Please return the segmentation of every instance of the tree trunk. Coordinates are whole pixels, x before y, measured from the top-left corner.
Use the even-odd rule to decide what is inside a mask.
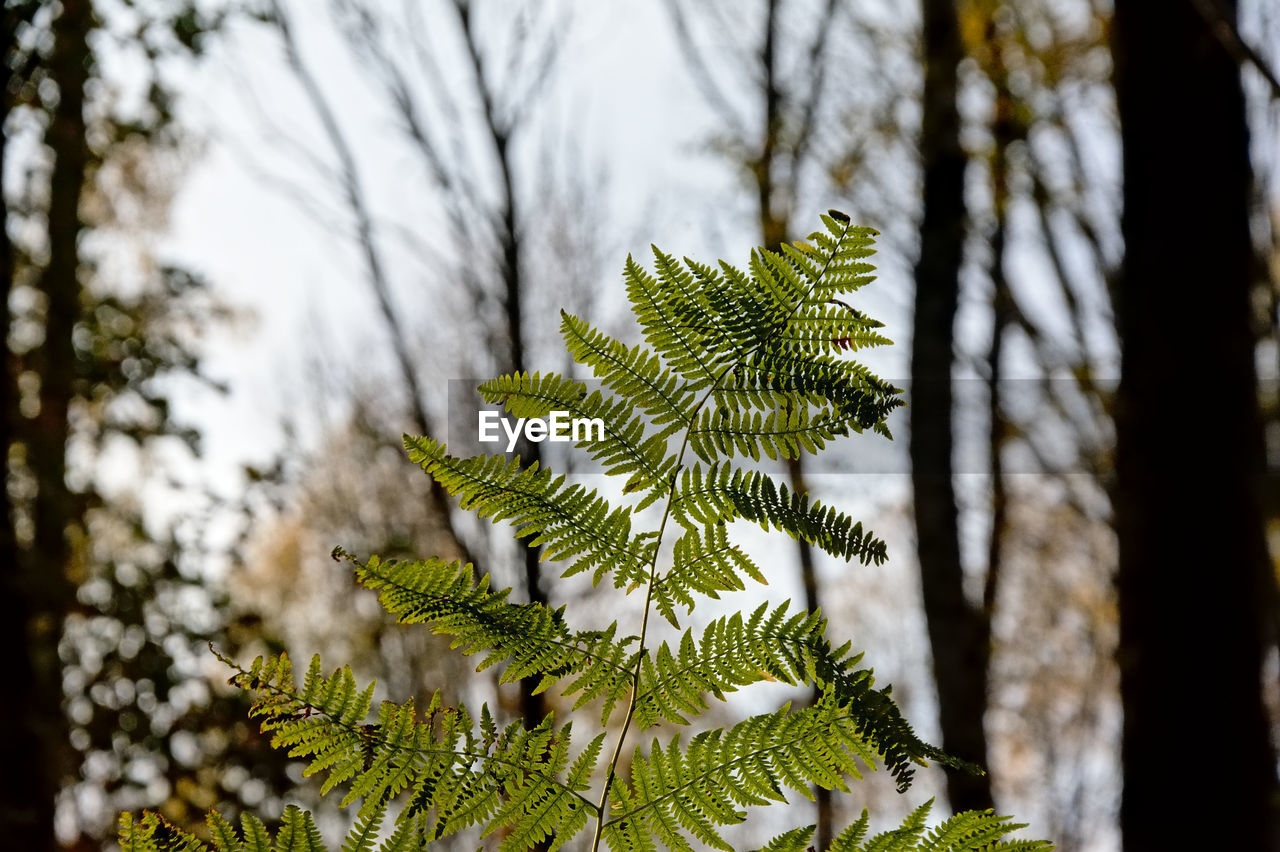
[[[72,553],[69,536],[81,517],[78,497],[66,484],[66,453],[70,429],[69,412],[78,374],[73,334],[81,309],[79,238],[83,227],[78,209],[90,162],[84,111],[84,93],[92,58],[87,38],[95,23],[90,0],[63,0],[62,12],[53,24],[54,45],[48,59],[49,75],[57,83],[58,100],[50,115],[45,141],[53,156],[47,216],[49,261],[39,281],[46,303],[45,338],[36,358],[40,373],[40,410],[37,419],[27,424],[28,463],[38,486],[33,508],[33,547],[19,558],[18,600],[6,604],[24,627],[27,664],[30,681],[20,703],[24,719],[5,736],[11,747],[28,753],[5,765],[16,767],[22,782],[5,800],[0,835],[14,848],[41,850],[57,848],[53,827],[56,796],[74,768],[62,706],[61,664],[58,646],[67,609],[74,604],[74,589],[68,575]]]
[[[36,694],[35,675],[28,649],[27,627],[33,608],[26,591],[27,583],[20,564],[12,505],[7,488],[0,488],[0,589],[0,643],[10,651],[6,674],[6,690],[16,699],[0,702],[0,729],[12,733],[0,739],[0,766],[38,768],[44,764],[40,740],[32,734],[34,709],[29,698]],[[13,770],[0,774],[0,836],[11,838],[18,848],[51,849],[52,813],[47,800],[40,797],[37,785],[49,786],[41,776],[36,783],[25,773]],[[0,451],[5,461],[5,482],[9,481],[9,450],[13,440],[13,427],[18,417],[17,392],[12,360],[6,345],[0,371]],[[8,236],[8,197],[4,197],[4,227],[0,237],[1,287],[0,304],[3,320],[3,340],[8,341],[10,324],[9,301],[15,269],[14,248]],[[4,116],[6,120],[13,109],[14,76],[6,62],[0,96],[4,98]],[[0,136],[0,175],[4,172],[7,137]],[[6,25],[15,23],[5,9]]]
[[[956,497],[953,484],[952,367],[955,318],[966,221],[964,194],[965,156],[960,144],[960,121],[957,106],[957,67],[963,54],[954,0],[925,0],[923,7],[923,51],[925,61],[921,147],[924,204],[919,259],[915,268],[916,294],[911,366],[910,451],[918,545],[925,611],[930,636],[944,751],[980,765],[986,762],[987,744],[984,723],[988,687],[989,631],[985,614],[965,599],[958,533]],[[948,796],[953,810],[993,807],[988,776],[947,771]]]
[[[1269,796],[1275,791],[1274,762],[1260,684],[1268,562],[1260,502],[1264,455],[1257,400],[1250,295],[1252,254],[1248,215],[1251,181],[1247,126],[1239,69],[1189,0],[1161,4],[1116,0],[1112,44],[1123,148],[1125,254],[1118,305],[1122,350],[1121,384],[1116,406],[1117,452],[1114,502],[1119,543],[1120,665],[1124,714],[1121,825],[1126,850],[1230,847],[1243,850],[1280,848],[1267,827]],[[1227,28],[1235,25],[1235,2],[1223,0],[1215,5]]]

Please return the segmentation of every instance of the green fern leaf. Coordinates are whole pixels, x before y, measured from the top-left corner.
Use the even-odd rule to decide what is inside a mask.
[[[241,816],[241,832],[243,839],[239,848],[244,852],[273,852],[270,836],[264,823],[253,814],[246,813]]]
[[[863,531],[862,524],[806,495],[793,492],[785,485],[778,486],[765,472],[735,469],[726,464],[713,464],[704,475],[700,465],[694,464],[683,471],[672,507],[675,518],[689,528],[719,523],[736,518],[743,518],[757,523],[766,530],[777,528],[805,541],[836,557],[880,565],[888,555],[883,541]]]
[[[313,659],[301,688],[295,687],[288,657],[281,655],[238,670],[232,681],[257,693],[252,713],[262,719],[263,730],[273,733],[273,744],[309,761],[306,774],[326,772],[325,790],[344,783],[349,787],[341,804],[362,802],[345,849],[372,849],[391,802],[409,796],[400,819],[411,819],[432,809],[436,815],[430,833],[435,840],[477,824],[491,831],[503,829],[534,844],[553,833],[579,830],[596,807],[580,791],[593,769],[601,747],[596,740],[570,764],[571,724],[556,731],[550,718],[531,730],[516,722],[498,730],[485,708],[479,728],[465,708],[446,708],[437,692],[420,718],[413,703],[381,702],[375,722],[366,722],[372,685],[360,691],[347,668],[324,677],[318,659]],[[242,826],[247,850],[254,850],[261,834],[253,823]]]
[[[155,813],[143,813],[136,822],[131,813],[122,813],[118,821],[118,831],[117,838],[123,852],[207,852],[207,847],[194,838],[184,834]]]
[[[930,799],[911,813],[899,827],[864,840],[868,832],[869,814],[864,810],[860,819],[843,831],[832,843],[829,852],[1044,852],[1053,848],[1052,844],[1042,841],[1008,840],[1006,835],[1025,826],[1011,822],[1009,817],[996,815],[992,812],[967,811],[956,814],[933,829],[927,828],[927,819],[933,803]]]
[[[231,823],[215,812],[210,812],[207,822],[207,826],[215,848],[221,852],[241,852],[244,848],[237,831]]]
[[[744,576],[762,584],[766,583],[763,573],[745,553],[729,540],[724,524],[713,524],[700,529],[690,528],[674,542],[671,568],[652,583],[652,600],[659,613],[675,627],[680,627],[675,611],[676,606],[682,606],[690,613],[695,607],[695,593],[717,600],[720,592],[738,591],[745,588]]]
[[[787,601],[771,610],[764,603],[746,618],[739,613],[712,621],[696,641],[691,630],[685,633],[676,652],[663,642],[643,664],[635,705],[635,721],[642,728],[664,721],[687,724],[681,712],[697,713],[706,706],[705,694],[724,701],[727,693],[761,681],[778,681],[791,685],[809,684],[836,691],[842,701],[854,701],[872,688],[872,672],[855,668],[862,655],[850,655],[848,645],[835,649],[825,636],[826,622],[819,614],[802,611],[790,613]],[[914,740],[906,746],[915,749]]]
[[[562,690],[562,695],[581,695],[576,708],[603,696],[604,721],[630,688],[637,636],[616,638],[616,622],[605,630],[573,631],[565,623],[562,610],[554,610],[539,604],[513,604],[507,601],[511,590],[493,591],[488,576],[476,580],[469,565],[439,560],[403,562],[372,557],[364,562],[338,548],[333,555],[348,559],[355,567],[356,577],[363,586],[378,592],[382,605],[403,623],[429,623],[435,633],[455,637],[451,646],[465,654],[486,653],[477,671],[505,662],[500,682],[514,682],[530,676],[542,676],[536,692],[571,678]]]
[[[647,342],[671,369],[684,378],[688,389],[694,393],[716,382],[719,372],[714,349],[709,350],[704,337],[698,331],[702,313],[699,303],[683,292],[679,282],[670,282],[668,270],[676,264],[663,264],[667,258],[655,249],[654,253],[663,271],[664,282],[676,286],[663,286],[629,255],[624,267],[624,277],[632,309]]]
[[[810,843],[816,826],[810,825],[791,830],[770,840],[767,844],[754,852],[805,852],[810,848]]]
[[[279,829],[276,836],[274,849],[278,852],[326,852],[318,829],[310,813],[303,810],[294,805],[289,805],[284,811]]]
[[[516,525],[516,536],[531,538],[529,546],[542,546],[545,559],[572,559],[564,577],[592,569],[595,583],[612,570],[618,587],[644,583],[647,577],[647,564],[655,544],[648,535],[631,536],[630,511],[613,508],[593,491],[576,484],[565,484],[565,476],[554,477],[549,469],[540,469],[537,463],[521,468],[518,459],[509,461],[500,456],[482,456],[466,459],[448,456],[443,445],[428,439],[404,436],[410,457],[459,500],[461,507],[493,521],[509,520]]]
[[[396,830],[378,848],[378,852],[426,852],[430,847],[430,826],[425,813],[420,812],[398,820]]]
[[[695,390],[664,369],[661,361],[652,351],[642,346],[628,347],[563,310],[561,330],[569,353],[576,361],[592,368],[593,372],[608,388],[622,397],[630,399],[651,418],[654,426],[663,426],[666,434],[687,425],[695,404]]]
[[[703,732],[693,737],[685,749],[677,738],[665,748],[655,739],[647,755],[637,749],[632,758],[629,783],[617,792],[622,813],[610,816],[605,835],[615,849],[625,843],[625,824],[639,824],[671,849],[691,849],[687,834],[704,844],[731,850],[716,829],[743,821],[746,815],[741,807],[786,801],[784,787],[811,798],[810,785],[847,791],[845,777],[860,778],[864,767],[875,765],[876,748],[861,735],[857,719],[837,702],[825,697],[813,706],[792,712],[789,705],[774,713],[754,716],[730,728]]]

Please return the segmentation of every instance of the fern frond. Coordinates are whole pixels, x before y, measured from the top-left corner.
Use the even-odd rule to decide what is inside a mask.
[[[867,282],[870,267],[853,259],[870,255],[873,231],[833,222],[817,246],[785,247],[781,253],[761,250],[751,253],[750,277],[722,262],[719,270],[687,260],[682,264],[654,247],[656,279],[629,256],[624,271],[629,300],[647,342],[673,371],[683,377],[693,392],[717,385],[730,365],[748,360],[752,354],[766,348],[822,340],[824,349],[875,345],[888,340],[872,334],[873,324],[856,311],[840,312],[813,306],[838,305],[835,295]]]
[[[253,814],[247,813],[241,815],[240,828],[243,839],[236,852],[274,852],[269,833],[264,823]]]
[[[886,543],[863,530],[862,524],[808,496],[791,491],[785,484],[778,486],[765,472],[736,470],[732,465],[716,463],[704,474],[700,465],[690,465],[682,473],[672,505],[673,515],[688,528],[710,525],[737,518],[754,521],[767,531],[772,527],[785,531],[794,538],[800,538],[834,556],[848,560],[856,558],[863,563],[881,564],[887,556]]]
[[[802,827],[798,827],[773,838],[764,846],[752,852],[806,852],[811,849],[810,843],[816,828],[813,824]]]
[[[282,819],[282,824],[276,836],[276,849],[280,852],[325,852],[325,848],[319,831],[310,813],[290,804],[285,810]]]
[[[603,437],[579,441],[577,446],[587,451],[611,475],[631,475],[624,491],[647,491],[665,482],[676,461],[668,452],[666,436],[663,432],[645,436],[645,424],[633,400],[606,396],[597,391],[589,393],[583,383],[554,374],[526,374],[503,376],[481,384],[478,391],[490,403],[504,405],[513,416],[546,418],[552,411],[563,411],[576,418],[598,419],[604,423]]]
[[[687,387],[694,393],[715,383],[720,372],[716,349],[708,347],[706,337],[698,331],[705,316],[704,306],[688,292],[691,279],[679,280],[683,271],[654,247],[654,252],[660,272],[661,283],[629,255],[624,266],[624,274],[629,302],[647,343],[663,360],[669,368],[684,378]]]
[[[346,558],[354,566],[356,578],[363,586],[377,592],[383,606],[403,623],[428,623],[435,633],[453,637],[452,647],[467,655],[485,653],[477,672],[499,663],[506,663],[499,682],[513,682],[531,676],[542,676],[535,692],[541,692],[557,682],[572,677],[562,695],[582,694],[578,706],[603,696],[605,719],[630,688],[637,636],[616,638],[616,622],[603,630],[573,631],[564,621],[563,608],[554,610],[538,603],[514,604],[509,602],[510,589],[494,590],[487,575],[477,580],[470,565],[433,559],[422,561],[383,560],[376,555],[363,562],[337,547],[333,556]]]
[[[810,785],[847,791],[845,776],[859,778],[864,767],[875,767],[876,749],[861,734],[856,720],[836,702],[825,697],[814,705],[792,713],[788,705],[774,713],[753,716],[727,729],[716,729],[695,735],[684,748],[678,736],[665,748],[655,740],[646,756],[637,748],[632,759],[629,782],[618,787],[615,808],[608,815],[605,835],[614,849],[626,849],[631,826],[639,826],[673,850],[693,850],[689,839],[732,852],[716,829],[745,820],[741,807],[786,801],[784,787],[811,798]]]
[[[215,847],[220,852],[238,852],[243,849],[243,844],[239,833],[233,825],[220,814],[211,811],[206,821],[207,827]]]
[[[973,772],[978,769],[948,756],[918,738],[886,690],[875,690],[872,671],[858,668],[862,655],[851,653],[849,643],[834,648],[825,635],[826,619],[805,611],[790,613],[785,603],[770,611],[764,604],[744,620],[740,613],[711,622],[698,641],[687,631],[675,652],[665,643],[642,661],[640,681],[635,702],[635,719],[642,728],[663,721],[686,724],[685,714],[696,714],[706,707],[706,693],[723,700],[725,694],[764,680],[776,680],[791,685],[812,684],[856,723],[860,736],[894,778],[900,791],[907,789],[917,767],[931,761]]]
[[[695,605],[694,592],[718,600],[720,592],[738,591],[746,588],[743,575],[761,584],[767,583],[763,573],[741,549],[730,541],[724,525],[714,524],[700,530],[696,528],[687,529],[674,543],[671,567],[663,574],[655,578],[652,587],[653,602],[659,613],[675,627],[680,627],[674,609],[678,604],[691,613]]]
[[[852,226],[847,219],[841,220],[825,213],[820,218],[827,232],[818,231],[811,234],[808,242],[782,246],[784,253],[800,268],[806,279],[812,284],[811,301],[824,302],[837,296],[852,292],[871,282],[874,268],[863,260],[875,254],[874,239],[879,233],[872,228]]]
[[[630,511],[613,507],[597,493],[578,484],[566,484],[564,475],[557,477],[536,463],[522,468],[518,458],[509,461],[501,456],[454,457],[447,454],[443,444],[429,439],[404,436],[410,457],[460,501],[459,505],[495,522],[508,519],[516,527],[515,536],[530,539],[529,546],[543,546],[543,558],[572,560],[562,576],[568,576],[592,569],[594,583],[612,571],[617,588],[644,584],[649,561],[655,545],[652,534],[631,535]]]
[[[885,327],[882,322],[869,317],[840,299],[833,298],[823,302],[807,300],[790,317],[784,330],[774,337],[778,344],[811,352],[855,352],[867,348],[891,345],[892,341],[877,330]]]
[[[804,610],[790,614],[788,601],[771,609],[764,603],[745,618],[741,612],[712,621],[697,639],[687,630],[675,652],[665,641],[642,663],[634,717],[642,729],[662,721],[687,724],[681,713],[696,713],[706,707],[706,694],[725,701],[726,694],[762,681],[777,681],[790,685],[813,683],[823,688],[839,684],[842,698],[849,699],[872,686],[871,671],[854,669],[862,655],[850,655],[848,644],[835,650],[825,635],[826,619]]]
[[[812,294],[812,289],[821,279],[823,273],[822,264],[816,264],[806,261],[804,265],[790,263],[785,254],[757,247],[751,253],[748,266],[757,289],[766,292],[779,317],[778,326],[769,332],[768,339],[774,339],[785,328],[785,324]]]
[[[995,815],[992,811],[965,811],[953,816],[930,830],[926,823],[933,801],[929,800],[911,813],[899,827],[874,836],[864,842],[868,830],[869,816],[865,809],[860,818],[833,840],[828,852],[1048,852],[1054,845],[1043,841],[1006,840],[1007,835],[1026,826],[1011,822],[1011,817]]]
[[[413,817],[398,819],[396,829],[378,848],[378,852],[428,852],[432,842],[432,824],[427,820],[428,814],[424,811],[419,811]]]
[[[324,791],[345,783],[349,787],[340,805],[362,802],[347,845],[353,850],[370,848],[393,800],[405,793],[409,799],[397,821],[433,811],[432,840],[478,824],[488,832],[508,830],[502,849],[530,849],[548,835],[578,831],[597,806],[582,795],[602,747],[599,736],[570,764],[571,724],[556,730],[550,717],[530,730],[517,721],[499,730],[484,707],[478,726],[464,707],[446,707],[437,692],[420,719],[413,703],[381,702],[375,723],[365,722],[373,685],[358,691],[348,668],[323,676],[318,658],[312,660],[302,687],[296,688],[287,655],[276,658],[256,660],[248,669],[237,668],[231,682],[257,693],[251,713],[261,718],[263,731],[272,733],[272,745],[309,761],[304,774],[326,773]],[[510,837],[521,837],[530,845],[519,845]]]
[[[864,808],[859,818],[833,839],[830,850],[843,850],[843,852],[854,852],[870,830],[870,813]],[[931,806],[932,799],[924,805],[925,811],[918,808],[909,815],[904,822],[908,825],[915,825],[921,813],[927,814],[927,808]]]
[[[186,835],[153,812],[144,812],[136,821],[132,813],[125,812],[120,815],[117,825],[117,839],[123,852],[208,852],[208,847],[193,837]]]
[[[631,348],[563,311],[561,329],[569,353],[602,381],[603,391],[555,374],[517,373],[483,383],[481,396],[518,417],[548,418],[555,412],[604,422],[604,435],[577,442],[608,474],[624,478],[625,509],[547,469],[498,456],[455,458],[437,441],[405,437],[411,459],[479,517],[512,523],[516,535],[566,564],[564,576],[590,571],[596,584],[609,574],[618,588],[646,590],[639,635],[619,636],[616,622],[603,630],[573,630],[559,608],[510,602],[509,593],[461,562],[363,559],[335,550],[401,622],[427,624],[464,654],[480,654],[478,670],[500,665],[502,682],[537,678],[536,692],[558,687],[579,709],[598,699],[606,729],[616,708],[625,711],[606,760],[605,732],[574,750],[571,724],[556,728],[554,717],[500,725],[485,706],[477,718],[434,695],[421,713],[412,702],[372,705],[373,685],[359,687],[348,668],[326,675],[314,659],[299,685],[286,655],[236,667],[232,682],[255,694],[251,711],[273,742],[323,778],[322,793],[342,788],[341,805],[356,807],[343,852],[420,852],[472,826],[504,852],[564,847],[594,818],[593,852],[604,842],[615,852],[728,848],[721,831],[745,819],[747,808],[812,795],[811,787],[847,790],[847,780],[882,765],[904,791],[918,766],[932,761],[978,772],[921,741],[849,644],[832,645],[825,617],[782,604],[726,616],[670,642],[652,644],[650,616],[656,611],[675,627],[697,601],[765,582],[764,572],[729,539],[729,523],[740,519],[785,531],[841,559],[880,564],[886,544],[847,516],[725,457],[790,458],[820,450],[836,438],[870,429],[888,436],[887,417],[902,403],[900,391],[847,356],[889,342],[878,323],[846,302],[847,294],[870,282],[873,231],[855,227],[834,211],[808,242],[753,252],[745,270],[678,259],[655,249],[652,273],[628,257],[623,277],[645,343]],[[990,813],[962,813],[929,828],[927,803],[893,830],[869,838],[867,813],[838,836],[827,852],[977,852],[1040,852],[1048,844],[1005,839],[1018,826]],[[818,697],[811,706],[756,715],[736,724],[624,753],[632,725],[689,724],[711,701],[761,681],[813,686]],[[286,809],[274,838],[260,820],[246,814],[238,827],[212,814],[208,832],[218,852],[314,852],[323,848],[309,814]],[[121,845],[141,852],[210,852],[155,815],[120,820]],[[812,826],[781,834],[760,852],[803,852],[813,840]],[[662,508],[657,529],[633,530],[641,509]],[[590,788],[599,766],[603,784]]]
[[[291,804],[284,810],[274,840],[263,822],[251,814],[243,814],[239,830],[217,813],[209,814],[207,826],[215,852],[327,852],[311,814]],[[175,828],[155,813],[145,812],[136,823],[131,813],[122,814],[118,824],[118,840],[124,852],[208,852],[209,847],[195,838]]]
[[[830,408],[812,409],[802,401],[788,400],[772,410],[762,412],[742,406],[733,408],[703,409],[694,428],[689,430],[690,447],[702,460],[712,463],[719,457],[739,455],[758,461],[762,453],[770,459],[798,458],[802,452],[815,453],[824,448],[827,442],[855,431],[860,432],[866,412],[862,408],[852,407],[839,411]]]
[[[355,820],[345,839],[341,848],[341,852],[372,852],[374,845],[378,840],[385,812],[381,807],[366,809],[362,809]]]
[[[650,416],[654,425],[665,427],[663,435],[687,425],[695,407],[695,394],[692,388],[664,368],[658,356],[644,346],[629,347],[563,310],[561,330],[569,353],[576,361],[592,368],[594,375],[615,393],[633,400],[640,409]]]
[[[768,412],[789,405],[808,404],[831,407],[837,416],[857,412],[859,416],[850,424],[858,431],[873,427],[904,403],[900,397],[901,390],[881,379],[860,363],[824,354],[800,351],[793,347],[779,344],[761,350],[736,366],[715,390],[717,406],[730,410],[746,407]]]
[[[745,358],[774,332],[785,317],[786,307],[766,297],[747,275],[724,261],[715,268],[684,257],[682,270],[674,259],[660,252],[655,252],[657,270],[668,284],[684,287],[689,299],[700,303],[700,313],[691,324],[710,351],[721,353],[719,363],[734,363]]]
[[[997,816],[990,812],[966,811],[951,817],[935,828],[927,829],[926,820],[932,804],[931,800],[910,814],[900,827],[876,835],[864,842],[869,829],[869,813],[864,809],[860,818],[838,835],[826,852],[1046,852],[1054,847],[1043,841],[1005,840],[1008,834],[1025,826],[1012,823],[1009,817]],[[776,837],[756,852],[805,852],[812,836],[813,826],[792,830]]]

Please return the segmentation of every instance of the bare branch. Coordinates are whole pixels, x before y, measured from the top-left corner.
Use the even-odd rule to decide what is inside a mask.
[[[801,115],[791,148],[790,165],[793,175],[797,173],[799,166],[805,160],[812,138],[819,106],[824,96],[827,65],[825,58],[831,27],[828,23],[834,19],[838,0],[827,0],[825,11],[816,29],[814,39],[807,52],[806,73],[800,76],[807,77],[809,84],[801,105]]]
[[[343,191],[356,225],[357,239],[366,268],[366,272],[388,331],[393,350],[407,393],[414,427],[423,435],[429,434],[431,429],[407,337],[395,308],[390,285],[376,241],[373,222],[350,144],[315,76],[302,57],[289,18],[280,0],[271,0],[270,6],[274,22],[280,33],[287,63],[297,78],[319,119],[338,160]],[[433,482],[431,489],[432,503],[462,558],[471,560],[465,544],[452,526],[447,498],[440,484]]]
[[[1280,99],[1280,79],[1264,57],[1244,39],[1233,19],[1225,15],[1212,0],[1191,0],[1193,7],[1209,26],[1220,43],[1239,65],[1251,64],[1269,85],[1272,99]]]
[[[666,4],[668,9],[682,54],[695,83],[712,109],[719,115],[721,121],[730,128],[731,135],[737,138],[744,138],[746,134],[743,120],[730,104],[723,90],[715,79],[704,59],[702,52],[692,34],[682,9],[680,0],[667,0]]]
[[[544,27],[545,35],[539,42],[540,48],[535,56],[530,62],[530,67],[522,74],[512,75],[518,80],[522,75],[527,81],[524,87],[517,92],[515,96],[509,99],[507,108],[510,112],[509,120],[513,129],[524,123],[529,109],[546,88],[556,69],[560,55],[561,41],[557,34],[568,31],[571,12],[567,9],[553,22]]]

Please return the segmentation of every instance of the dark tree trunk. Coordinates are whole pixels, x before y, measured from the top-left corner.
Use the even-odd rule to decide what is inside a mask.
[[[59,92],[56,106],[51,110],[45,141],[53,156],[47,216],[49,261],[39,281],[46,303],[45,338],[35,358],[41,376],[39,417],[27,424],[28,464],[37,484],[32,548],[17,559],[17,600],[5,604],[24,628],[26,655],[19,676],[30,676],[26,694],[16,702],[23,717],[5,736],[7,747],[25,752],[5,764],[20,781],[5,799],[0,834],[13,849],[48,850],[57,848],[53,827],[55,797],[74,769],[62,703],[61,668],[58,646],[66,613],[74,601],[74,590],[67,574],[72,554],[69,533],[80,520],[79,501],[66,482],[66,452],[70,429],[69,412],[79,374],[72,334],[81,310],[79,238],[82,230],[79,208],[90,160],[84,110],[84,92],[92,60],[87,38],[94,25],[91,0],[64,0],[61,13],[53,24],[54,44],[46,67]]]
[[[21,571],[12,507],[7,488],[0,489],[0,644],[10,650],[6,672],[6,689],[15,698],[0,702],[0,729],[12,733],[0,739],[0,767],[38,767],[43,761],[39,740],[31,735],[32,723],[28,701],[37,691],[27,640],[27,625],[32,609]],[[22,848],[47,849],[51,847],[52,814],[48,807],[35,799],[32,781],[23,771],[0,772],[0,836],[10,838]],[[13,442],[13,427],[18,416],[13,360],[5,346],[0,372],[0,455],[5,461],[5,481],[8,481],[9,448]],[[3,318],[3,340],[8,341],[10,323],[9,300],[15,269],[14,249],[6,227],[0,230],[0,287],[0,314]],[[3,117],[7,119],[14,107],[12,82],[14,77],[7,62],[3,64],[3,84],[0,89],[4,102]],[[0,136],[0,174],[4,173],[7,137]],[[4,9],[6,30],[13,33],[17,16]],[[5,197],[3,224],[8,222],[8,205]]]
[[[920,258],[915,269],[916,291],[911,370],[910,447],[919,561],[938,697],[943,749],[955,756],[981,765],[986,762],[987,746],[984,722],[988,688],[989,633],[984,612],[965,600],[958,534],[956,497],[953,485],[952,367],[955,318],[966,221],[964,194],[965,156],[960,144],[960,121],[956,102],[958,65],[963,55],[954,0],[925,0],[923,7],[923,53],[925,60],[921,154],[924,177],[924,210],[920,233]],[[948,799],[955,810],[993,807],[988,776],[948,771]]]
[[[1124,714],[1121,825],[1126,850],[1221,848],[1248,850],[1279,848],[1267,829],[1268,798],[1274,791],[1274,762],[1260,686],[1268,562],[1259,497],[1264,457],[1256,390],[1250,296],[1252,254],[1248,217],[1251,177],[1244,101],[1238,67],[1189,0],[1159,4],[1117,0],[1112,40],[1123,149],[1125,255],[1118,305],[1122,350],[1121,386],[1116,408],[1117,441],[1115,507],[1119,543],[1120,665]],[[1228,27],[1236,20],[1234,0],[1216,4]]]

